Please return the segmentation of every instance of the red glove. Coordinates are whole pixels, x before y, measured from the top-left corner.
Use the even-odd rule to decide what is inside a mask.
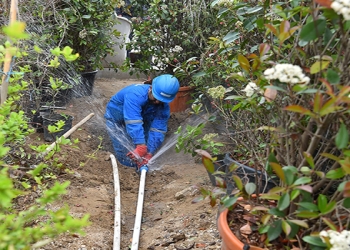
[[[136,156],[143,157],[147,154],[147,146],[145,145],[137,145],[135,149],[133,149],[135,150],[128,153],[127,154],[128,157],[133,160],[136,161],[138,160]]]
[[[147,164],[152,157],[153,155],[151,153],[147,153],[142,159],[143,159],[142,162],[138,162],[137,164],[139,169],[141,166],[142,166]]]

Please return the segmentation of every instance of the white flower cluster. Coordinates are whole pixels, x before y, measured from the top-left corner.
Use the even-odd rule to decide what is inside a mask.
[[[264,72],[265,78],[269,80],[273,80],[277,79],[281,82],[294,84],[301,83],[307,84],[310,80],[310,78],[306,76],[305,75],[300,67],[296,65],[288,64],[277,64],[272,68],[266,69]]]
[[[79,32],[79,38],[83,39],[86,38],[87,34],[87,32],[85,28]]]
[[[175,53],[183,51],[183,48],[181,46],[177,45],[173,48],[171,48],[169,52],[171,53]]]
[[[217,4],[220,6],[229,7],[232,5],[233,5],[233,1],[231,0],[219,0]]]
[[[254,93],[258,93],[263,94],[263,90],[262,90],[253,82],[249,82],[248,85],[241,91],[245,92],[245,93],[247,97],[251,97]]]
[[[331,7],[338,15],[342,14],[345,20],[350,20],[350,0],[334,0],[331,5]]]
[[[203,136],[203,140],[210,141],[211,141],[216,137],[219,135],[216,133],[208,133]]]
[[[238,20],[235,24],[236,29],[237,28],[241,28],[243,24],[243,22],[239,21]]]
[[[211,97],[216,98],[223,99],[225,95],[226,91],[226,90],[222,85],[218,85],[220,86],[209,88],[207,91],[207,92]]]
[[[331,250],[349,250],[350,248],[350,231],[344,230],[342,232],[338,232],[333,230],[329,230],[325,231],[321,231],[320,234],[321,239],[325,242],[324,238],[329,238],[329,241],[332,246],[330,249]]]

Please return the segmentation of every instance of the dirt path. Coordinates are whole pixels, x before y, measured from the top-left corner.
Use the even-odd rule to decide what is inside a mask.
[[[112,165],[109,157],[112,150],[104,125],[103,115],[106,104],[111,96],[121,88],[132,83],[139,82],[136,80],[97,79],[92,96],[73,99],[67,106],[66,112],[74,116],[73,126],[92,112],[96,115],[71,136],[72,140],[79,138],[79,148],[70,148],[62,159],[61,159],[74,174],[61,174],[60,180],[70,179],[71,183],[68,194],[64,196],[60,204],[52,204],[52,210],[66,203],[71,207],[72,215],[79,217],[86,213],[90,214],[91,225],[87,227],[85,236],[73,235],[68,233],[41,249],[77,249],[81,250],[104,249],[113,249],[114,217],[114,191]],[[160,157],[157,162],[159,170],[150,170],[147,175],[139,249],[220,249],[220,238],[216,229],[216,208],[212,209],[206,201],[194,204],[190,202],[199,194],[195,186],[206,186],[210,185],[208,176],[203,166],[195,162],[191,156],[176,153],[172,147]],[[133,169],[125,167],[119,164],[118,169],[120,178],[121,196],[122,229],[121,236],[121,250],[127,250],[131,246],[140,177]],[[186,114],[173,114],[169,123],[169,134],[174,132],[183,121]],[[39,139],[43,134],[36,134],[32,139]],[[103,148],[98,150],[99,144]]]

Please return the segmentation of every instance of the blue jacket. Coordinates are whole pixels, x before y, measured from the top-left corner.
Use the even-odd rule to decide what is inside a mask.
[[[165,103],[158,105],[151,104],[148,99],[148,91],[151,85],[143,84],[134,84],[124,88],[112,97],[107,105],[105,118],[112,121],[118,125],[126,125],[126,130],[134,144],[146,144],[149,152],[153,154],[161,145],[164,140],[165,135],[167,131],[167,124],[170,117],[170,109],[169,104]]]

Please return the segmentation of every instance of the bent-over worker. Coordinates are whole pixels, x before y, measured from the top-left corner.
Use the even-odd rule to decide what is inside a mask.
[[[122,89],[113,96],[107,105],[105,115],[107,130],[112,141],[116,157],[120,163],[126,166],[139,168],[143,165],[147,164],[156,151],[161,145],[164,140],[167,129],[167,124],[170,117],[170,109],[169,104],[175,97],[179,89],[179,82],[177,78],[169,74],[164,74],[153,79],[152,85],[146,84],[133,84]],[[126,146],[127,142],[121,140],[122,133],[126,134],[128,138],[132,141],[133,146],[133,150],[128,150]]]

